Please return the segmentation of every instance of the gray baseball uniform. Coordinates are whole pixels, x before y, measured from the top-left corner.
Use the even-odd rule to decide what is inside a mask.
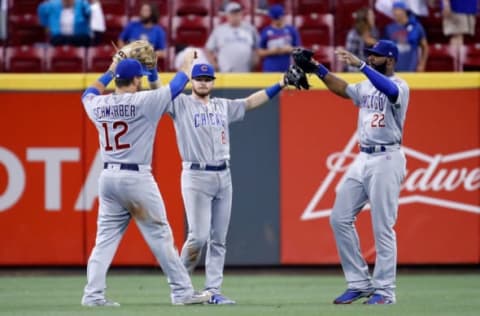
[[[409,98],[409,88],[403,80],[397,77],[389,78],[398,86],[399,95],[395,103],[391,103],[386,95],[377,90],[368,79],[357,84],[349,84],[346,91],[348,95],[359,108],[358,125],[358,137],[362,150],[346,173],[344,182],[339,187],[330,221],[333,228],[342,265],[349,288],[364,291],[372,290],[395,301],[396,255],[396,237],[393,227],[396,223],[400,189],[406,170],[406,161],[405,156],[400,146]],[[367,265],[361,254],[358,236],[354,224],[357,215],[368,201],[371,206],[371,212],[377,256],[372,281],[369,274]]]
[[[222,281],[226,249],[226,238],[231,214],[232,196],[232,185],[230,171],[228,167],[230,156],[229,133],[229,123],[244,119],[246,104],[244,99],[231,100],[219,98],[211,98],[207,106],[189,95],[181,94],[172,103],[168,110],[174,121],[178,146],[183,162],[183,169],[181,179],[182,194],[189,228],[188,237],[182,249],[181,256],[184,264],[191,273],[199,261],[203,246],[207,243],[205,289],[213,294],[220,293]]]
[[[133,93],[101,95],[87,94],[82,99],[87,114],[98,130],[102,157],[105,164],[99,179],[99,211],[95,246],[88,261],[87,274],[88,283],[85,287],[82,302],[86,303],[98,300],[105,299],[106,274],[121,239],[132,217],[134,217],[141,232],[167,277],[171,290],[171,297],[173,304],[193,295],[193,288],[187,271],[182,263],[174,246],[171,229],[167,220],[164,203],[156,182],[151,172],[151,164],[153,143],[158,122],[171,100],[170,88],[168,85],[156,90]]]
[[[209,37],[206,44],[206,48],[217,53],[218,64],[220,72],[250,72],[252,67],[254,52],[258,45],[258,35],[256,29],[250,24],[244,22],[238,27],[233,27],[227,23],[222,24],[215,28]]]

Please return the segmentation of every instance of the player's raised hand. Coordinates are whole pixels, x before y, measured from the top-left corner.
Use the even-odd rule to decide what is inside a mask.
[[[180,69],[188,75],[189,77],[190,78],[192,66],[194,61],[197,57],[197,53],[195,49],[187,48],[187,52],[186,50],[184,59],[183,63]]]
[[[358,67],[362,64],[362,62],[358,57],[346,50],[342,48],[339,48],[335,50],[335,54],[336,54],[339,60],[351,66]]]

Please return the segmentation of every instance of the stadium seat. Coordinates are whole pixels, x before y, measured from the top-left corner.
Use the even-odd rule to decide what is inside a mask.
[[[190,0],[176,0],[172,2],[172,16],[200,15],[201,16],[212,16],[212,4],[211,0],[198,0],[194,1]]]
[[[331,12],[331,2],[335,0],[329,1],[331,0],[294,0],[293,5],[293,11],[295,15],[306,15],[312,13],[323,14]]]
[[[105,15],[106,31],[103,35],[102,42],[105,44],[109,44],[113,41],[115,44],[118,40],[119,36],[126,24],[128,19],[126,15],[119,15],[107,13]]]
[[[8,18],[8,37],[7,41],[9,46],[25,45],[37,43],[42,42],[46,42],[47,38],[45,29],[40,25],[37,15],[34,15],[27,13],[23,14],[10,14]]]
[[[156,5],[159,11],[160,16],[169,16],[170,14],[169,0],[149,0],[151,1],[147,1],[148,2]],[[145,0],[127,0],[128,3],[129,1],[129,15],[131,16],[135,16],[139,14],[140,9],[141,5],[145,2]],[[116,0],[111,0],[114,1]]]
[[[334,42],[333,37],[334,32],[333,27],[334,23],[333,14],[320,14],[312,13],[308,15],[299,15],[295,16],[294,20],[294,24],[297,28],[299,32],[303,46],[310,46],[315,44],[320,45],[327,45],[325,46],[333,45]]]
[[[86,64],[88,72],[105,72],[108,68],[112,61],[112,57],[115,53],[115,48],[110,44],[106,44],[100,46],[88,48],[87,53],[87,62]]]
[[[463,63],[462,68],[465,71],[480,71],[480,43],[476,43],[478,44],[474,44],[466,45],[464,51],[465,51],[463,59]]]
[[[443,44],[448,42],[448,37],[443,34],[443,30],[442,21],[443,20],[441,12],[434,12],[430,11],[429,16],[419,18],[420,22],[424,28],[426,33],[427,41],[430,43],[441,43]]]
[[[328,46],[313,44],[315,45],[307,46],[303,46],[311,50],[315,53],[313,58],[317,61],[321,63],[326,67],[331,70],[335,70],[336,68],[334,51],[334,47],[332,46]]]
[[[333,8],[335,19],[334,28],[335,26],[334,37],[335,45],[345,45],[346,36],[348,32],[353,25],[353,13],[359,9],[363,7],[370,7],[370,0],[335,0],[334,3]]]
[[[128,10],[129,6],[128,4],[129,0],[102,0],[100,1],[103,13],[106,14],[125,15],[129,13]]]
[[[429,54],[426,66],[426,71],[455,71],[456,59],[451,53],[448,45],[438,44],[429,45]]]
[[[37,9],[39,4],[43,2],[43,0],[8,0],[8,10],[9,14],[20,15],[27,14],[36,15],[37,13]]]
[[[172,18],[172,39],[173,45],[178,44],[183,44],[187,43],[191,45],[199,47],[203,47],[205,44],[209,34],[210,34],[210,17],[205,17],[193,15],[189,15],[187,16],[176,16]]]
[[[14,46],[6,47],[5,52],[5,72],[28,73],[37,73],[45,71],[45,51],[43,47],[40,47],[24,45],[22,46]]]
[[[61,46],[55,47],[48,47],[46,53],[46,65],[47,71],[52,72],[70,73],[73,72],[85,72],[85,59],[86,51],[85,47]]]

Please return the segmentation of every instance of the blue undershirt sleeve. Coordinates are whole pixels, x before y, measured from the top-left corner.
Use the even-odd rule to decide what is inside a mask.
[[[174,78],[170,81],[169,85],[171,93],[171,100],[173,101],[183,90],[186,84],[188,83],[189,79],[187,75],[183,72],[177,72],[177,73]]]
[[[382,74],[376,71],[366,64],[362,64],[362,66],[360,66],[360,70],[364,73],[374,86],[376,88],[387,96],[390,102],[394,103],[398,100],[399,91],[398,87],[389,78]]]

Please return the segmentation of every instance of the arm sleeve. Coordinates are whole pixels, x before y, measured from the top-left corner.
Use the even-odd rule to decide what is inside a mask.
[[[408,104],[409,96],[409,88],[407,84],[403,81],[400,80],[396,81],[397,86],[398,84],[399,89],[399,93],[398,97],[396,101],[393,105],[395,109],[400,109],[402,106],[406,106]]]
[[[120,34],[119,37],[122,41],[127,42],[129,38],[129,35],[131,27],[131,23],[127,24]]]
[[[142,91],[135,93],[136,104],[142,104],[144,108],[145,114],[150,120],[150,121],[155,122],[166,112],[170,102],[171,102],[171,94],[170,90],[168,86],[163,86],[157,89],[153,90]]]
[[[173,100],[182,92],[189,80],[186,74],[182,72],[177,72],[177,73],[174,78],[170,81],[169,86],[171,94],[171,100]]]
[[[216,51],[217,49],[216,38],[217,30],[219,29],[214,29],[213,31],[208,38],[207,42],[205,46],[208,50],[212,51]]]
[[[348,84],[346,90],[347,95],[350,97],[355,105],[360,105],[360,91],[359,93],[360,88],[360,84]]]
[[[232,100],[224,99],[227,103],[227,114],[228,122],[233,122],[243,120],[244,116],[245,116],[246,108],[247,102],[246,104],[246,99],[236,99]]]
[[[263,29],[260,35],[259,47],[263,49],[266,49],[267,47],[267,40],[266,31],[267,30]]]
[[[165,35],[162,28],[159,25],[156,29],[156,31],[155,40],[153,44],[154,48],[155,51],[159,50],[163,50],[165,47]]]
[[[89,95],[96,95],[96,96],[100,95],[100,91],[97,88],[93,87],[88,87],[84,92],[82,95],[81,99],[84,100],[84,98],[88,96]]]
[[[301,46],[301,39],[298,32],[296,28],[292,27],[289,28],[291,28],[292,40],[292,47]]]
[[[374,86],[376,88],[387,96],[391,103],[396,103],[399,93],[399,89],[397,85],[390,79],[382,74],[376,71],[366,64],[361,71],[364,73]]]
[[[45,27],[48,27],[48,16],[50,7],[50,3],[48,2],[44,2],[39,5],[37,12],[39,19],[40,24]]]

